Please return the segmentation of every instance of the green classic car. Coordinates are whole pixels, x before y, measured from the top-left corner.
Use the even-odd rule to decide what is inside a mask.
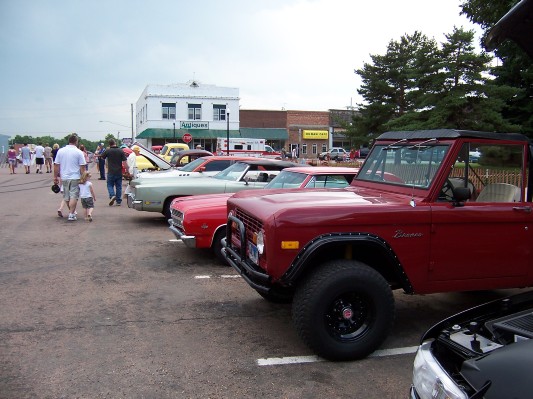
[[[284,168],[298,166],[296,163],[268,159],[258,158],[257,159],[237,162],[213,176],[200,177],[193,179],[166,179],[169,181],[162,181],[158,179],[131,187],[128,197],[128,206],[138,211],[161,212],[168,220],[170,216],[170,205],[173,199],[179,197],[202,194],[233,193],[244,190],[263,188],[272,179]]]

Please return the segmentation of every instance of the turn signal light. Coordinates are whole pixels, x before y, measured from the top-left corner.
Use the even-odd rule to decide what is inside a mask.
[[[284,249],[299,249],[299,241],[282,241],[281,244],[281,248]]]

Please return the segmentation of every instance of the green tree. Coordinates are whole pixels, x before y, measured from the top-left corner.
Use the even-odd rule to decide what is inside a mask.
[[[438,68],[437,49],[436,42],[428,38],[420,32],[416,32],[412,35],[405,35],[398,41],[390,41],[385,55],[371,55],[372,63],[365,63],[362,69],[354,71],[362,78],[362,85],[357,91],[366,100],[366,105],[359,104],[359,113],[354,118],[351,134],[359,136],[366,136],[369,132],[375,134],[383,132],[386,128],[387,122],[402,117],[418,107],[422,102],[421,97],[427,77],[437,72]]]
[[[521,132],[533,138],[533,101],[533,65],[531,60],[523,50],[512,41],[506,41],[493,51],[500,62],[490,71],[495,77],[494,83],[504,87],[513,87],[518,89],[515,95],[507,100],[505,106],[502,110],[502,117],[511,123],[520,127]],[[485,36],[498,20],[510,10],[520,0],[503,0],[496,2],[485,0],[465,0],[461,5],[463,14],[467,16],[471,21],[481,26],[484,31],[483,41]]]
[[[438,53],[439,65],[439,72],[426,77],[428,81],[424,84],[427,94],[422,95],[421,108],[402,118],[398,118],[387,124],[388,129],[415,129],[452,128],[491,131],[517,131],[518,127],[504,120],[502,113],[506,101],[518,92],[511,87],[496,84],[487,76],[492,58],[487,53],[476,54],[474,44],[474,32],[455,28],[454,31],[446,36],[447,41],[443,43]]]
[[[364,98],[368,105],[359,107],[361,114],[355,121],[356,130],[362,129],[373,132],[380,133],[388,121],[401,117],[416,108],[420,101],[421,89],[420,84],[428,74],[435,73],[438,67],[438,59],[435,59],[437,44],[418,31],[411,35],[402,36],[399,41],[390,41],[385,55],[371,55],[372,63],[365,63],[362,69],[354,71],[362,78],[362,85],[357,92]]]
[[[501,115],[506,103],[517,91],[511,87],[503,85],[497,85],[487,77],[492,58],[485,53],[476,54],[473,42],[474,32],[456,28],[451,34],[446,35],[446,40],[439,48],[434,41],[417,32],[410,36],[403,36],[399,42],[391,41],[384,56],[371,55],[373,64],[365,64],[362,70],[356,70],[364,82],[359,92],[366,101],[366,105],[360,105],[360,113],[355,123],[354,134],[361,134],[364,129],[377,133],[388,130],[409,130],[443,128],[452,128],[495,131],[516,131],[517,127],[505,121]]]

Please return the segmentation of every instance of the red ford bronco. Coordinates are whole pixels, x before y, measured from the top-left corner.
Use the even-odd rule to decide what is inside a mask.
[[[443,129],[424,131],[386,132],[379,137],[351,185],[341,190],[318,189],[259,192],[253,196],[237,194],[228,200],[228,223],[222,245],[225,258],[261,296],[272,301],[292,301],[293,322],[302,340],[320,356],[333,360],[347,360],[365,357],[379,347],[390,331],[394,318],[395,308],[392,290],[401,289],[408,294],[524,287],[533,285],[533,218],[531,196],[533,192],[532,151],[528,138],[519,134],[489,133]],[[474,160],[469,154],[474,151],[480,155]]]

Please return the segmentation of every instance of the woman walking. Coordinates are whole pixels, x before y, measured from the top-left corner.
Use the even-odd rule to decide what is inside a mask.
[[[11,145],[8,151],[8,161],[10,170],[10,174],[14,174],[16,173],[15,170],[17,163],[17,155],[16,150],[15,150],[13,145]]]

